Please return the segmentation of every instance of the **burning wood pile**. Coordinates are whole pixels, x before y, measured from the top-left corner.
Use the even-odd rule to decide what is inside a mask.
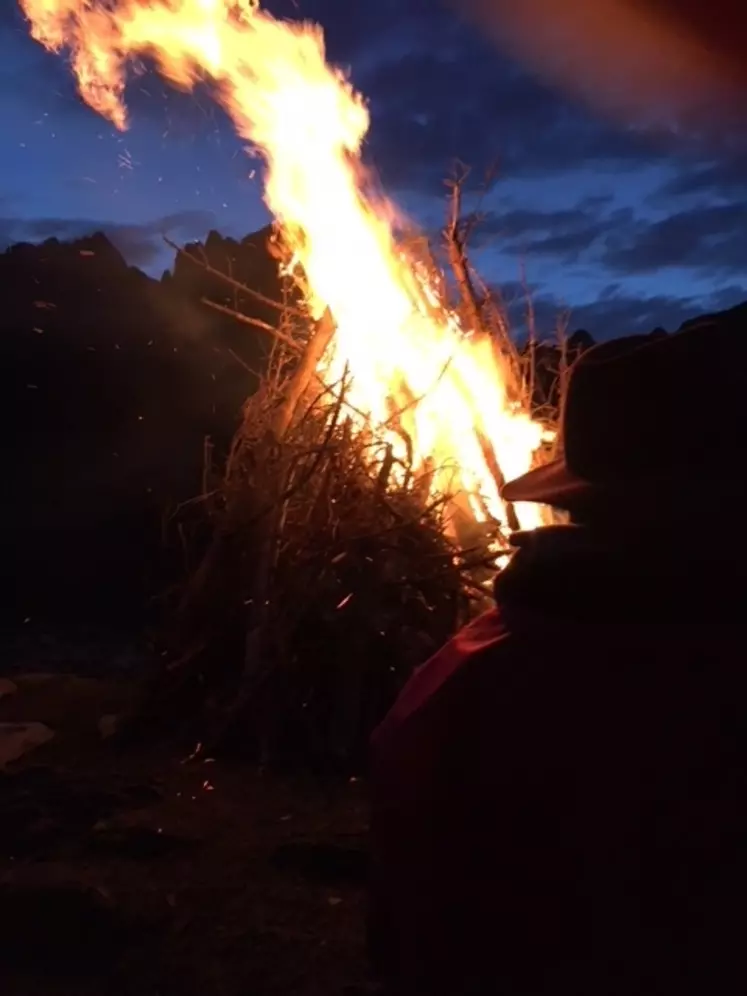
[[[278,329],[269,372],[248,404],[212,508],[216,537],[191,586],[182,616],[191,622],[190,652],[170,673],[198,676],[219,691],[220,715],[241,716],[272,754],[284,751],[283,731],[291,730],[304,751],[326,757],[353,754],[403,678],[450,633],[474,600],[485,599],[485,582],[511,530],[538,526],[541,514],[535,507],[506,508],[499,495],[501,482],[529,469],[541,449],[544,427],[532,419],[515,352],[497,311],[477,304],[458,219],[458,187],[448,231],[451,266],[461,299],[454,305],[434,267],[402,246],[406,225],[360,162],[360,148],[370,122],[365,104],[342,74],[326,65],[322,33],[316,25],[277,21],[250,0],[127,0],[97,8],[82,0],[21,0],[36,38],[51,49],[69,48],[83,98],[120,128],[127,124],[123,97],[128,59],[148,55],[166,77],[185,89],[206,78],[238,130],[265,160],[265,201],[278,223],[284,270],[305,305],[288,311]]]
[[[286,309],[260,390],[249,398],[222,477],[204,502],[216,535],[202,565],[189,583],[177,622],[177,637],[184,654],[169,674],[179,678],[201,676],[198,697],[204,699],[206,686],[218,693],[216,715],[228,729],[240,716],[242,730],[252,729],[272,756],[300,751],[306,756],[348,758],[362,752],[371,728],[412,669],[427,658],[464,619],[486,603],[499,549],[505,547],[516,510],[499,520],[489,513],[484,496],[434,486],[434,479],[450,484],[456,472],[419,457],[408,416],[420,402],[395,410],[386,422],[375,425],[355,404],[354,381],[348,367],[333,381],[326,363],[337,332],[328,312],[316,324],[293,306]],[[501,475],[499,460],[487,438],[480,445],[491,474]],[[167,698],[173,693],[170,680],[165,687]]]

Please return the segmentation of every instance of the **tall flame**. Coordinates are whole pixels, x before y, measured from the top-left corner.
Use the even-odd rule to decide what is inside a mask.
[[[462,328],[456,315],[444,308],[428,278],[397,247],[392,229],[396,211],[388,201],[370,194],[359,152],[370,123],[366,103],[341,73],[326,64],[322,28],[310,23],[279,21],[259,8],[257,0],[113,0],[94,8],[89,0],[20,0],[35,39],[52,51],[69,50],[81,94],[88,104],[122,130],[128,125],[124,98],[128,61],[137,56],[151,56],[164,76],[184,90],[207,78],[240,135],[261,152],[267,164],[265,201],[284,231],[305,278],[311,311],[318,316],[327,307],[337,328],[331,355],[325,357],[325,373],[339,376],[346,367],[352,377],[350,401],[377,427],[389,420],[393,409],[408,408],[403,418],[418,465],[435,467],[433,488],[454,491],[454,481],[470,499],[475,518],[506,516],[483,443],[488,440],[507,480],[528,470],[541,440],[541,428],[510,399],[508,370],[491,343]],[[524,529],[540,525],[542,510],[532,506],[517,506],[517,518]],[[398,436],[391,445],[404,445]]]

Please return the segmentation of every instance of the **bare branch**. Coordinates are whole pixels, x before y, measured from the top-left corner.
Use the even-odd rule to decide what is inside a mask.
[[[239,322],[266,332],[298,353],[303,352],[303,347],[291,337],[269,324],[246,315],[229,307],[214,302],[204,296],[200,301],[207,306]]]
[[[479,428],[477,434],[483,455],[497,488],[501,492],[506,482],[505,477],[499,463],[491,441]],[[512,532],[519,531],[520,525],[516,512],[512,503],[508,502],[505,505],[507,520],[507,524]]]
[[[471,278],[466,256],[466,250],[463,227],[461,220],[462,196],[462,186],[468,174],[465,167],[457,167],[455,178],[450,182],[451,192],[448,208],[447,225],[444,231],[444,235],[449,262],[456,278],[463,306],[474,331],[485,331],[482,323],[478,301]]]
[[[277,411],[273,427],[276,438],[282,438],[291,424],[298,405],[314,381],[318,366],[337,329],[330,312],[326,310],[317,325],[303,351],[301,360],[294,372],[286,391],[283,403]]]
[[[255,370],[251,367],[233,350],[229,348],[227,351],[230,356],[244,369],[251,375],[259,380],[263,376],[260,372]]]
[[[528,285],[525,263],[522,257],[520,261],[520,276],[522,288],[525,296],[525,304],[528,335],[529,383],[528,390],[529,402],[531,406],[534,401],[536,382],[537,333],[534,306],[531,290]]]
[[[211,265],[208,261],[203,248],[203,260],[198,259],[190,252],[163,235],[163,241],[179,255],[189,260],[195,265],[223,282],[238,292],[253,298],[259,302],[282,312],[287,311],[299,317],[305,317],[304,311],[274,300],[236,280],[229,275]]]

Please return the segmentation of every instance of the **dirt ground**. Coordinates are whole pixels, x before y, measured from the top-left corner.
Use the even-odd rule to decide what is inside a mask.
[[[0,990],[8,996],[94,996],[266,996],[357,996],[374,991],[367,977],[364,940],[365,839],[367,816],[364,787],[357,781],[280,777],[248,767],[230,767],[202,756],[177,757],[173,751],[118,748],[100,735],[99,720],[123,707],[129,687],[67,676],[19,679],[17,693],[0,699],[0,722],[41,721],[55,730],[55,737],[0,774]]]

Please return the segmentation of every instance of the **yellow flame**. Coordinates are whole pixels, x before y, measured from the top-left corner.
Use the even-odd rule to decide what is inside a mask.
[[[491,343],[462,329],[456,315],[443,308],[429,279],[398,249],[393,235],[394,205],[369,193],[359,153],[370,123],[367,106],[341,72],[327,65],[321,27],[310,23],[280,21],[260,9],[256,0],[114,0],[95,8],[86,0],[20,0],[35,39],[51,50],[68,49],[81,94],[90,106],[122,129],[128,124],[124,98],[128,61],[134,56],[152,57],[163,75],[179,87],[188,89],[207,78],[241,136],[262,152],[267,164],[265,201],[282,227],[305,276],[312,314],[330,310],[337,329],[332,352],[324,360],[326,376],[338,377],[346,367],[352,377],[350,401],[378,427],[406,406],[401,422],[412,442],[416,467],[434,467],[433,489],[465,492],[478,521],[487,513],[502,521],[505,512],[485,456],[484,440],[489,440],[507,480],[528,470],[543,430],[509,399],[509,371]],[[516,507],[522,528],[539,526],[543,512],[534,506]],[[400,434],[384,433],[398,453],[405,445]]]

